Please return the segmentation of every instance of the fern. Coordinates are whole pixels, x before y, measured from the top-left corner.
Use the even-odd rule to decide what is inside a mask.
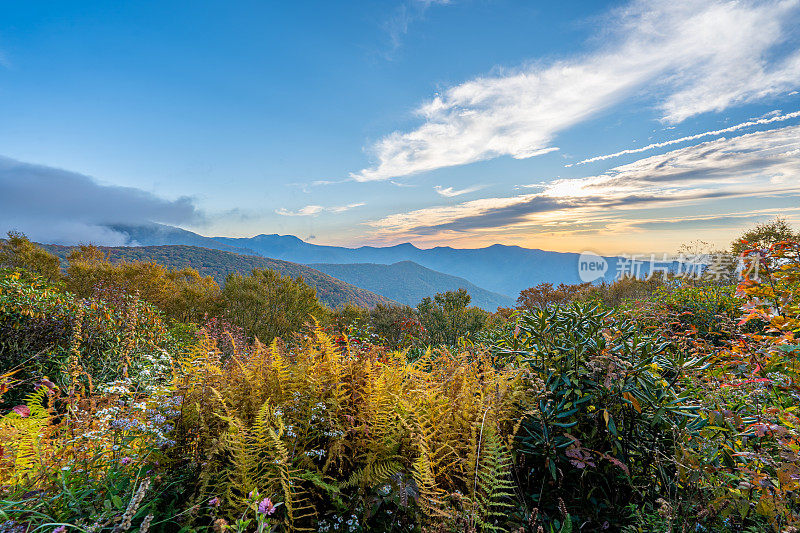
[[[490,426],[485,428],[479,461],[476,467],[476,484],[473,499],[476,515],[476,521],[483,531],[503,531],[504,529],[496,524],[504,521],[509,509],[514,507],[512,503],[514,487],[510,480],[511,462],[511,457],[493,428]]]
[[[341,484],[342,489],[356,486],[362,489],[371,488],[386,482],[392,477],[402,470],[401,466],[397,459],[387,459],[389,460],[370,461],[362,468],[353,472],[347,481]]]
[[[41,386],[38,390],[28,395],[25,402],[28,412],[26,417],[13,411],[0,419],[0,433],[3,437],[3,442],[6,449],[5,453],[12,456],[10,473],[14,484],[19,484],[33,477],[39,468],[44,468],[43,450],[47,445],[48,437],[46,433],[52,417],[49,409],[46,405],[48,389]]]

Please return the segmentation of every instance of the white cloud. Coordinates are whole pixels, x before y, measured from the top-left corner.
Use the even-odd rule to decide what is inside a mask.
[[[432,235],[451,232],[500,231],[510,228],[554,223],[561,220],[585,221],[598,220],[637,220],[636,211],[656,207],[666,208],[683,207],[690,203],[711,203],[720,198],[737,199],[800,194],[800,125],[783,128],[747,134],[729,139],[723,138],[649,157],[617,167],[599,175],[527,185],[538,192],[507,197],[496,197],[474,200],[451,206],[439,206],[390,215],[367,224],[375,228],[378,237],[387,240],[407,239],[422,235]]]
[[[352,203],[344,206],[334,207],[330,207],[326,209],[329,211],[335,213],[339,213],[347,211],[353,208],[364,206],[366,204],[363,202],[356,203]]]
[[[776,114],[776,110],[767,114],[767,118],[762,118],[741,123],[725,128],[714,130],[657,143],[653,143],[646,146],[633,149],[627,149],[613,153],[593,157],[574,163],[575,166],[637,153],[699,139],[708,136],[714,136],[736,131],[750,127],[784,121],[800,117],[800,111],[789,113],[784,115]],[[569,164],[564,167],[570,167],[574,164]]]
[[[278,214],[284,216],[315,216],[324,212],[335,213],[340,213],[345,212],[351,209],[365,205],[364,201],[357,203],[352,203],[347,205],[326,207],[318,205],[308,205],[295,211],[288,210],[284,208],[280,208],[275,211]]]
[[[439,185],[433,187],[437,193],[442,196],[447,197],[454,197],[474,192],[482,189],[486,186],[478,185],[456,190],[452,187],[447,187],[445,188]]]
[[[310,216],[318,214],[324,210],[324,206],[314,205],[308,205],[296,211],[288,210],[284,208],[280,208],[275,211],[278,214],[284,216]]]
[[[783,93],[800,86],[800,52],[789,38],[800,17],[800,0],[747,1],[697,0],[666,2],[660,0],[639,0],[612,14],[604,37],[605,46],[583,56],[506,71],[499,75],[476,78],[450,88],[418,108],[417,114],[425,122],[413,131],[391,133],[372,146],[378,164],[350,175],[358,181],[380,180],[509,155],[516,158],[527,158],[557,149],[551,145],[554,135],[616,104],[646,86],[656,98],[663,120],[672,124],[703,112],[713,111]]]

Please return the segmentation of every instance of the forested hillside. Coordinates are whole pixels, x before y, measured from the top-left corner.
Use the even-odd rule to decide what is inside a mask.
[[[152,261],[172,269],[195,268],[202,276],[211,276],[219,283],[223,283],[228,275],[236,273],[246,274],[255,269],[270,269],[275,270],[286,276],[303,278],[305,282],[316,289],[319,299],[325,304],[331,307],[350,304],[366,307],[389,303],[390,299],[342,281],[305,265],[251,255],[247,255],[195,246],[178,245],[126,247],[98,247],[113,261]],[[45,244],[41,246],[64,261],[75,247]]]

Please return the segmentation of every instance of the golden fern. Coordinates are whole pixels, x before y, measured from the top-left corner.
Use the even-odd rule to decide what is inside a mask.
[[[40,388],[26,397],[25,404],[27,410],[26,417],[14,410],[0,419],[0,434],[6,448],[5,454],[11,456],[10,467],[10,473],[14,484],[18,484],[32,477],[39,468],[43,468],[43,452],[47,447],[48,436],[46,430],[50,424],[52,416],[46,404],[48,390],[45,386]]]

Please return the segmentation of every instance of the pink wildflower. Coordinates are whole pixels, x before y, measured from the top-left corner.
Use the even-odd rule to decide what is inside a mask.
[[[13,408],[12,411],[16,413],[21,417],[26,418],[30,416],[30,409],[25,405],[18,405]]]
[[[264,514],[268,516],[273,514],[275,511],[275,507],[272,501],[268,498],[264,498],[258,505],[258,511],[260,514]]]

